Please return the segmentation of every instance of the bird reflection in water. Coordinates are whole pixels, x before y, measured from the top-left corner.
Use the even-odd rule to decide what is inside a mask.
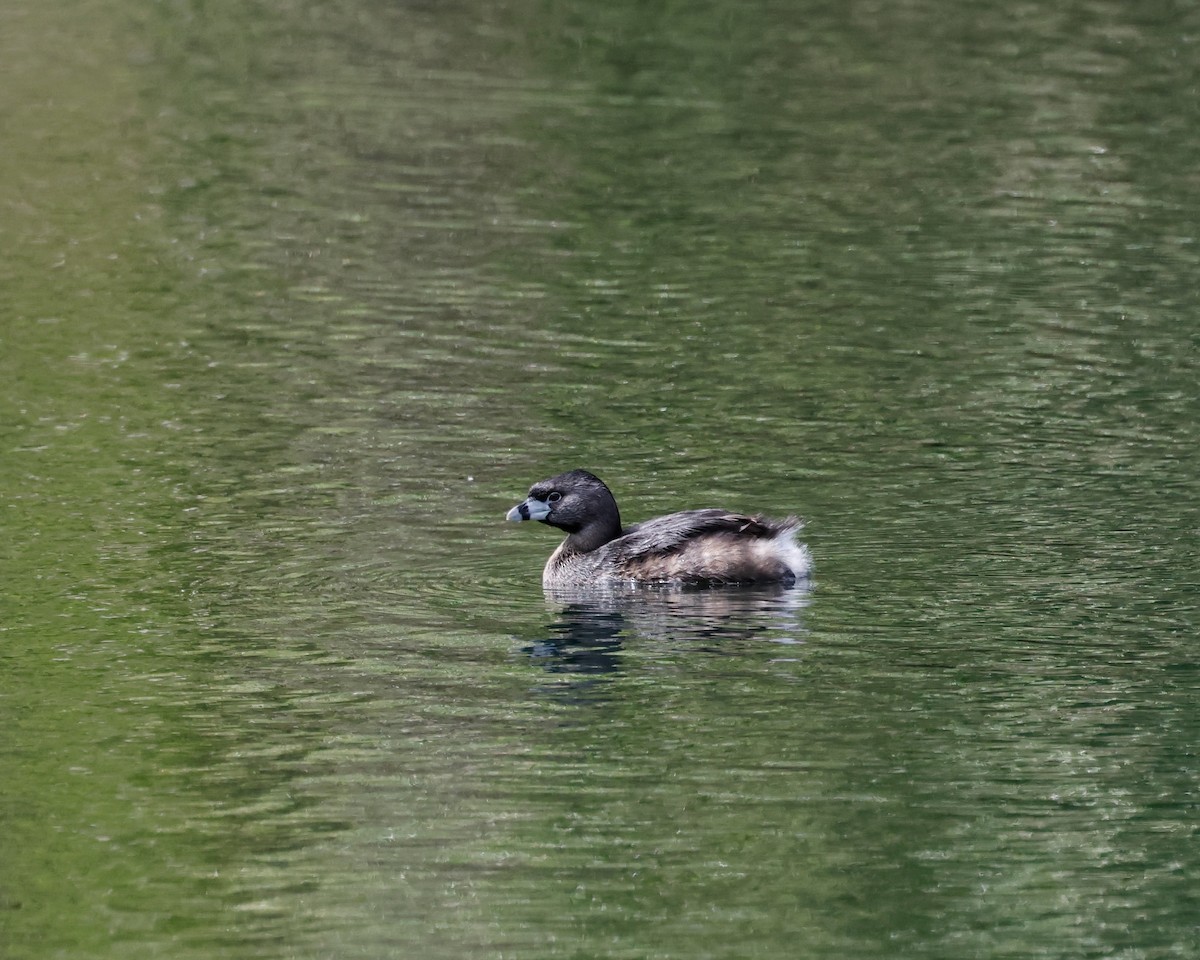
[[[794,644],[803,642],[802,608],[808,603],[809,586],[805,583],[791,586],[777,585],[701,588],[637,585],[596,588],[546,588],[546,602],[556,616],[549,628],[549,635],[526,646],[523,652],[550,673],[580,676],[580,680],[620,672],[623,650],[631,643],[668,644],[711,653],[732,652],[740,642],[750,641]]]

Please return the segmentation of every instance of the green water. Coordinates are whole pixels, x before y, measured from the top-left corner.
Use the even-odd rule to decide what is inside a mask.
[[[852,958],[1191,958],[1200,949],[1198,456],[1200,20],[1188,4],[465,3],[17,3],[0,16],[0,946],[3,957]],[[627,521],[698,505],[806,515],[817,577],[807,590],[546,598],[538,584],[552,531],[501,520],[533,480],[576,465],[595,470],[613,486]]]

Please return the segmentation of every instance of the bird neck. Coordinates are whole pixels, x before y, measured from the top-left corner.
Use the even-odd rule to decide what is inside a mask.
[[[575,554],[590,553],[622,535],[622,529],[619,516],[614,505],[610,514],[596,518],[580,529],[571,533],[563,543],[562,552]]]

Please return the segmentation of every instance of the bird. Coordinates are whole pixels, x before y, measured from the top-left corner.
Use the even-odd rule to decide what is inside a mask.
[[[614,496],[604,482],[587,470],[574,469],[535,483],[524,500],[506,513],[507,521],[536,520],[566,532],[567,536],[548,559],[543,571],[543,587],[573,587],[625,583],[658,583],[694,585],[773,583],[792,584],[809,576],[812,563],[807,547],[795,539],[803,524],[796,515],[777,520],[760,515],[745,515],[713,508],[679,511],[624,528]]]

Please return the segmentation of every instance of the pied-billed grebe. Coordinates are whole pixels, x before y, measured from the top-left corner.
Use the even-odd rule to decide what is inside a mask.
[[[794,540],[803,523],[793,515],[782,520],[735,514],[719,509],[688,510],[658,517],[624,529],[615,500],[605,483],[585,470],[572,470],[532,485],[526,500],[511,509],[505,518],[512,521],[537,520],[565,531],[568,535],[550,557],[543,571],[543,586],[571,586],[623,582],[673,582],[694,584],[792,582],[807,576],[812,565],[807,548]]]

